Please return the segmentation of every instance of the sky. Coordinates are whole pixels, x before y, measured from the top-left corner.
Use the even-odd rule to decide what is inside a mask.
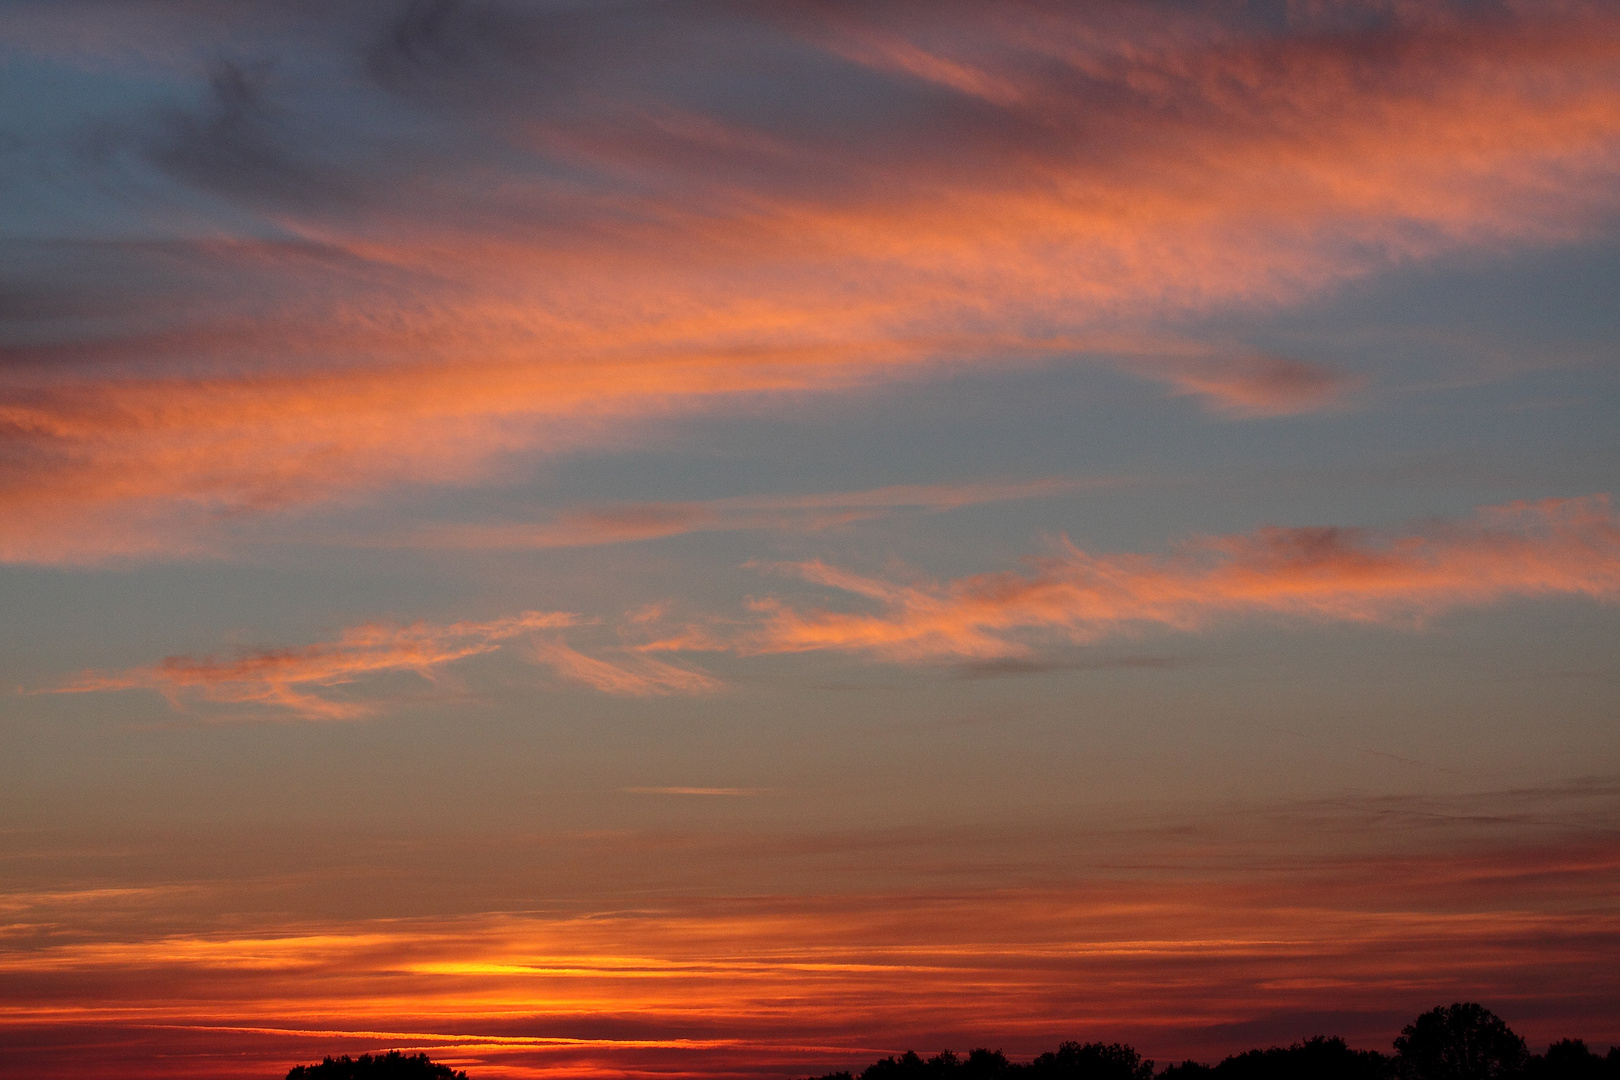
[[[323,1055],[405,1047],[484,1077],[806,1077],[898,1052],[991,1047],[1025,1058],[1066,1039],[1127,1041],[1162,1064],[1328,1034],[1384,1051],[1403,1024],[1433,1005],[1479,1000],[1530,1040],[1620,1044],[1620,10],[1605,2],[849,0],[3,0],[0,31],[0,1053],[33,1076],[272,1077]]]

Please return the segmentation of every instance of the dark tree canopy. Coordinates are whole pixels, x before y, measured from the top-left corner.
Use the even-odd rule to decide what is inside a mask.
[[[1000,1050],[992,1051],[982,1048],[971,1050],[966,1060],[962,1061],[958,1074],[964,1080],[994,1080],[1005,1077],[1013,1065]]]
[[[1213,1068],[1193,1061],[1174,1066],[1161,1074],[1161,1080],[1190,1080],[1194,1077],[1206,1077],[1212,1080],[1296,1080],[1307,1077],[1317,1080],[1387,1080],[1390,1074],[1389,1059],[1377,1051],[1360,1051],[1351,1049],[1342,1038],[1317,1036],[1291,1046],[1252,1050],[1229,1057]]]
[[[1028,1064],[1027,1073],[1031,1080],[1138,1080],[1151,1080],[1154,1073],[1154,1061],[1144,1059],[1130,1046],[1118,1043],[1106,1044],[1101,1042],[1081,1043],[1070,1041],[1061,1044],[1056,1052],[1043,1053]]]
[[[468,1080],[466,1072],[453,1070],[449,1066],[432,1062],[426,1054],[405,1055],[396,1050],[379,1055],[363,1054],[357,1059],[345,1055],[340,1058],[326,1057],[319,1065],[302,1065],[292,1068],[287,1075],[287,1080]]]
[[[1468,1002],[1429,1010],[1405,1027],[1394,1042],[1397,1071],[1404,1080],[1496,1080],[1517,1075],[1524,1069],[1529,1057],[1524,1040],[1513,1032],[1502,1019],[1479,1004]]]
[[[1564,1039],[1550,1045],[1545,1054],[1532,1057],[1524,1073],[1526,1080],[1620,1080],[1620,1046],[1613,1046],[1606,1057],[1593,1053],[1581,1039]]]
[[[860,1075],[860,1080],[941,1080],[953,1074],[958,1063],[955,1055],[948,1051],[926,1060],[909,1050],[897,1058],[892,1056],[881,1059],[865,1069]]]
[[[1593,1053],[1581,1039],[1567,1039],[1550,1044],[1544,1054],[1530,1055],[1523,1039],[1493,1013],[1476,1003],[1458,1003],[1425,1012],[1404,1028],[1394,1043],[1395,1055],[1351,1048],[1341,1037],[1317,1036],[1283,1047],[1250,1050],[1229,1056],[1214,1066],[1190,1060],[1154,1073],[1154,1065],[1128,1044],[1068,1041],[1026,1062],[1011,1062],[1002,1051],[977,1047],[962,1057],[948,1050],[925,1059],[912,1051],[878,1060],[860,1072],[831,1072],[816,1080],[1620,1080],[1620,1046],[1611,1047],[1606,1056]],[[467,1074],[430,1061],[426,1054],[407,1056],[396,1050],[374,1056],[327,1058],[319,1065],[293,1067],[286,1080],[467,1080]]]
[[[817,1080],[1620,1080],[1620,1046],[1612,1047],[1605,1057],[1592,1052],[1581,1039],[1565,1039],[1550,1045],[1545,1054],[1529,1056],[1524,1041],[1495,1014],[1475,1003],[1459,1003],[1422,1013],[1395,1041],[1395,1056],[1352,1048],[1340,1037],[1316,1036],[1287,1047],[1251,1050],[1227,1057],[1216,1066],[1188,1060],[1154,1075],[1154,1064],[1123,1043],[1068,1042],[1025,1063],[1011,1062],[1001,1050],[974,1049],[963,1058],[947,1050],[926,1060],[914,1052],[883,1058],[856,1075],[848,1071],[827,1074]]]
[[[1122,1044],[1063,1042],[1056,1050],[1041,1055],[1028,1063],[1014,1065],[1000,1050],[974,1049],[964,1058],[947,1050],[926,1060],[910,1050],[898,1057],[889,1056],[876,1062],[861,1073],[858,1080],[1152,1080],[1154,1062],[1142,1059],[1132,1047]],[[818,1080],[854,1080],[849,1072],[828,1074]]]

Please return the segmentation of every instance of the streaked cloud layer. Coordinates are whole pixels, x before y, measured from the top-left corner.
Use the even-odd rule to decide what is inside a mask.
[[[574,7],[441,4],[286,11],[275,5],[222,5],[205,31],[181,7],[99,8],[93,24],[55,5],[16,4],[3,15],[11,48],[34,64],[102,63],[149,73],[162,90],[94,119],[96,153],[61,162],[48,142],[19,141],[18,237],[5,327],[1,558],[49,562],[207,550],[218,512],[316,506],[406,483],[463,484],[491,476],[511,456],[624,439],[629,418],[715,407],[753,395],[846,389],[947,363],[1086,358],[1122,367],[1237,417],[1308,411],[1335,405],[1356,377],[1233,342],[1188,340],[1169,323],[1192,312],[1282,304],[1380,268],[1475,245],[1576,240],[1609,219],[1620,158],[1615,14],[1606,6],[1336,8],[1277,17],[1194,7],[879,4],[862,6],[686,4]],[[82,237],[85,221],[120,214],[118,239]],[[224,57],[201,79],[197,51]]]

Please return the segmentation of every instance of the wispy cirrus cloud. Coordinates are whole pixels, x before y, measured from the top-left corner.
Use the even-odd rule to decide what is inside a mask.
[[[317,692],[355,683],[365,677],[388,672],[408,671],[432,680],[445,665],[473,656],[498,650],[504,642],[536,631],[576,625],[580,617],[569,613],[529,611],[518,616],[484,622],[458,622],[445,625],[370,623],[345,629],[335,641],[299,647],[251,651],[233,660],[172,655],[154,666],[109,673],[87,672],[53,690],[57,693],[79,693],[139,689],[157,690],[179,707],[189,696],[213,703],[271,706],[310,719],[341,720],[367,715],[373,708],[364,702],[334,700]]]
[[[721,687],[720,681],[702,672],[680,667],[638,653],[629,653],[617,663],[582,654],[560,640],[542,640],[534,645],[534,658],[553,668],[559,676],[613,695],[639,697],[713,692]]]
[[[217,6],[215,21],[156,5],[91,30],[60,5],[20,4],[0,17],[41,63],[110,49],[166,87],[191,76],[198,87],[92,123],[100,142],[75,189],[54,157],[23,170],[14,205],[35,206],[0,288],[18,299],[0,321],[0,559],[55,563],[200,550],[219,514],[318,505],[405,483],[476,484],[513,456],[624,438],[637,418],[791,392],[836,392],[950,363],[1077,357],[1117,365],[1235,417],[1335,408],[1356,376],[1224,344],[1199,358],[1109,343],[1152,336],[1180,315],[1289,302],[1389,266],[1475,245],[1546,244],[1588,236],[1614,213],[1620,164],[1620,21],[1603,3],[1478,11],[1468,5],[1342,5],[1272,20],[1219,6],[733,5],[538,7],[491,3],[288,14],[275,4]],[[221,45],[260,55],[199,75],[189,68],[217,26]],[[98,241],[74,231],[115,198],[125,232]]]
[[[404,625],[376,622],[345,629],[336,640],[298,647],[255,650],[226,661],[210,657],[172,656],[155,665],[116,672],[86,672],[52,690],[57,693],[83,693],[143,689],[158,691],[178,708],[193,700],[216,704],[262,706],[311,720],[348,720],[372,714],[377,706],[361,698],[338,699],[325,692],[389,672],[411,672],[429,680],[438,679],[444,667],[476,655],[495,652],[514,639],[581,624],[581,617],[570,613],[531,611],[512,617],[482,622],[465,621],[442,625],[419,622]],[[638,696],[660,693],[695,693],[719,688],[717,679],[639,655],[624,667],[583,655],[557,639],[537,639],[528,658],[553,666],[561,676],[608,693]]]
[[[864,653],[893,661],[988,660],[1029,654],[1031,640],[1042,638],[1086,642],[1158,628],[1189,632],[1228,617],[1262,616],[1329,621],[1380,622],[1418,620],[1458,608],[1482,606],[1515,597],[1574,595],[1606,601],[1620,600],[1620,525],[1605,495],[1488,507],[1469,519],[1434,522],[1404,535],[1352,528],[1266,528],[1247,535],[1195,538],[1169,554],[1090,554],[1065,541],[1055,556],[1031,559],[1026,572],[987,573],[942,583],[900,583],[860,575],[815,561],[780,567],[799,577],[876,603],[876,613],[796,609],[774,599],[757,602],[764,623],[733,647],[759,653],[831,650]],[[677,637],[670,647],[693,647]]]

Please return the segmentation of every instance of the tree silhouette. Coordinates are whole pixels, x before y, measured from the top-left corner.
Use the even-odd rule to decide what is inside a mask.
[[[1230,1056],[1214,1067],[1190,1061],[1171,1067],[1160,1074],[1159,1080],[1191,1080],[1196,1077],[1212,1080],[1293,1080],[1307,1076],[1315,1080],[1386,1080],[1390,1075],[1389,1059],[1379,1052],[1351,1050],[1342,1038],[1317,1036],[1285,1048],[1276,1046],[1263,1050],[1257,1049]]]
[[[1031,1080],[1152,1080],[1155,1063],[1143,1059],[1131,1046],[1119,1043],[1107,1044],[1096,1042],[1082,1044],[1070,1041],[1061,1043],[1057,1051],[1044,1053],[1029,1063],[1027,1073]]]
[[[926,1060],[913,1051],[879,1060],[858,1074],[859,1080],[1620,1080],[1620,1046],[1612,1047],[1606,1057],[1593,1053],[1580,1039],[1565,1039],[1550,1045],[1544,1055],[1529,1056],[1524,1043],[1500,1018],[1476,1003],[1459,1003],[1430,1010],[1409,1024],[1395,1041],[1396,1056],[1352,1048],[1340,1037],[1316,1036],[1290,1046],[1251,1050],[1229,1056],[1215,1066],[1189,1060],[1153,1075],[1153,1063],[1125,1044],[1067,1042],[1027,1062],[1011,1062],[1001,1050],[974,1049],[963,1058],[947,1050]],[[814,1080],[857,1080],[852,1071],[828,1073]]]
[[[1503,1020],[1477,1003],[1467,1002],[1430,1010],[1405,1027],[1394,1042],[1398,1074],[1404,1080],[1494,1080],[1519,1074],[1526,1064],[1529,1056],[1524,1040],[1513,1032]]]
[[[946,1080],[955,1076],[960,1064],[958,1057],[948,1050],[926,1060],[909,1050],[897,1058],[892,1056],[881,1059],[870,1066],[860,1074],[860,1080]]]
[[[859,1080],[1152,1080],[1153,1062],[1143,1060],[1133,1048],[1125,1044],[1081,1043],[1071,1041],[1060,1044],[1056,1051],[1044,1053],[1029,1063],[1017,1064],[1010,1062],[1002,1051],[976,1047],[964,1059],[947,1050],[926,1060],[912,1051],[878,1060],[860,1073]],[[828,1073],[816,1080],[855,1080],[849,1072]]]
[[[961,1063],[958,1074],[962,1080],[1004,1080],[1013,1066],[1000,1050],[992,1051],[982,1048],[970,1050],[969,1056]]]
[[[453,1070],[449,1066],[432,1062],[426,1054],[404,1055],[397,1050],[392,1050],[382,1055],[362,1054],[358,1059],[352,1059],[347,1055],[335,1059],[329,1056],[317,1065],[299,1065],[288,1071],[286,1080],[468,1080],[466,1072]]]
[[[1027,1062],[1013,1062],[999,1049],[974,1048],[963,1058],[948,1050],[926,1059],[911,1051],[880,1059],[857,1074],[847,1070],[827,1074],[814,1080],[1620,1080],[1620,1044],[1601,1057],[1579,1039],[1567,1038],[1550,1044],[1544,1054],[1530,1056],[1524,1041],[1499,1017],[1475,1002],[1432,1008],[1407,1025],[1394,1042],[1394,1057],[1371,1050],[1354,1050],[1340,1037],[1316,1036],[1290,1046],[1251,1050],[1229,1056],[1215,1066],[1188,1060],[1154,1075],[1154,1065],[1128,1044],[1067,1041]],[[468,1080],[466,1073],[431,1061],[424,1052],[409,1057],[396,1050],[374,1056],[326,1058],[319,1064],[295,1066],[286,1080]]]
[[[1550,1045],[1545,1053],[1531,1058],[1524,1072],[1526,1080],[1620,1080],[1620,1046],[1612,1047],[1606,1057],[1593,1053],[1581,1039],[1564,1039]]]

